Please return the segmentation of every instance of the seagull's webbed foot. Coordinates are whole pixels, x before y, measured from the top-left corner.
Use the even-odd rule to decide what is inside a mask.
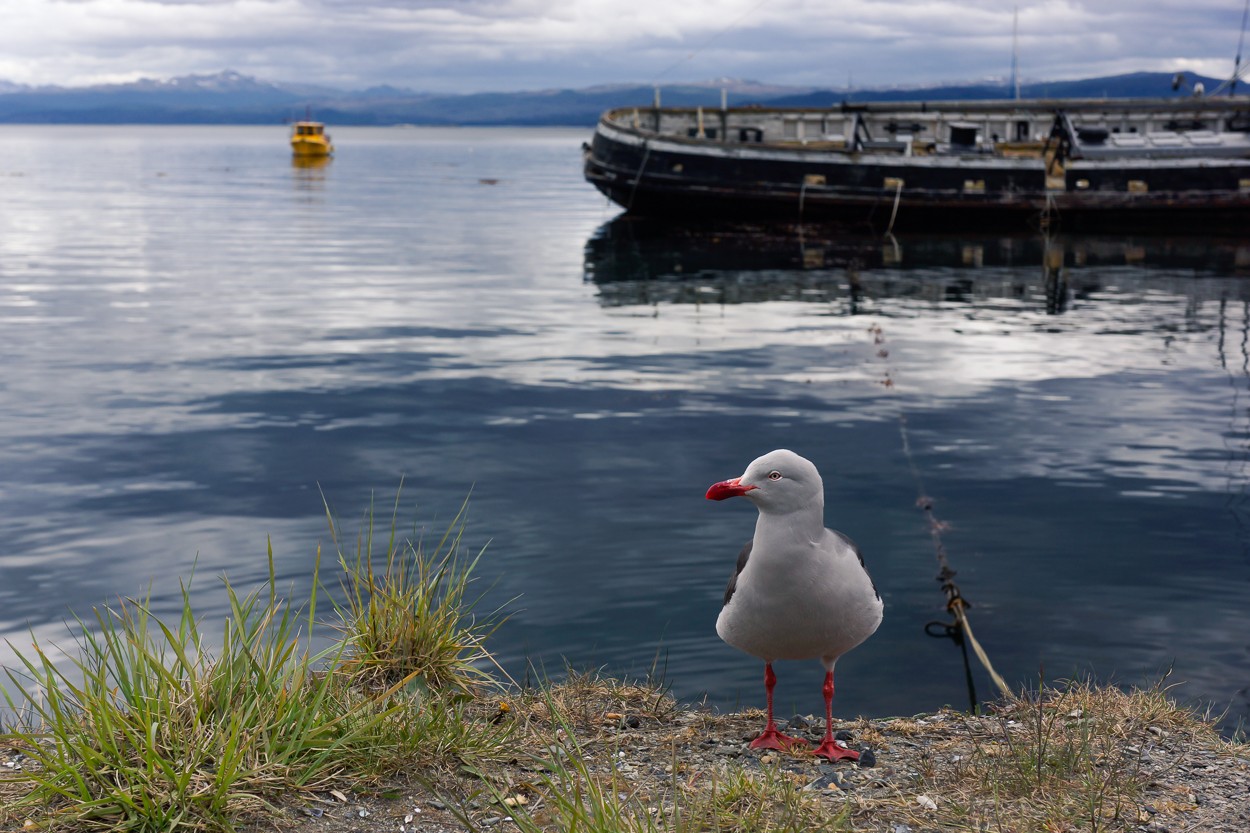
[[[831,738],[825,738],[819,746],[813,750],[813,754],[828,759],[829,761],[846,760],[858,761],[860,757],[860,752],[848,748]]]
[[[782,751],[789,751],[796,748],[808,749],[808,743],[805,739],[785,735],[778,731],[775,726],[770,724],[762,733],[748,745],[753,749],[766,749]]]

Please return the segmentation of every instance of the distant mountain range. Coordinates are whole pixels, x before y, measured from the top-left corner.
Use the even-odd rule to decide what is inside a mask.
[[[151,80],[76,88],[23,86],[0,80],[0,123],[149,124],[271,124],[298,119],[310,111],[318,120],[337,125],[593,125],[604,110],[624,106],[652,107],[656,90],[650,85],[618,85],[524,92],[452,95],[424,93],[385,85],[352,92],[309,85],[271,83],[229,71],[211,75],[192,75],[164,81]],[[785,87],[731,79],[719,79],[699,84],[665,85],[659,90],[662,105],[719,107],[723,90],[730,105],[829,106],[843,101],[978,100],[1013,97],[1007,83],[855,89]],[[1173,74],[1144,72],[1074,81],[1022,83],[1021,97],[1149,97],[1190,95],[1190,85],[1200,81],[1209,92],[1222,82],[1186,72],[1186,82],[1177,92],[1172,89]]]

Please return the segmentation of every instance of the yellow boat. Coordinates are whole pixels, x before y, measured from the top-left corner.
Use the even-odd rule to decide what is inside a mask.
[[[325,127],[323,123],[307,120],[297,121],[293,126],[290,140],[294,156],[298,158],[310,158],[327,157],[333,154],[334,149],[329,135],[325,133]]]

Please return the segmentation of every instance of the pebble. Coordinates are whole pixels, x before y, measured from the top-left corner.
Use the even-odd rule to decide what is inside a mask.
[[[862,768],[870,768],[875,767],[877,762],[875,754],[871,749],[866,748],[860,751],[860,756],[857,764]]]
[[[933,811],[937,810],[937,803],[930,797],[926,795],[921,795],[916,797],[916,803],[928,810]]]
[[[850,732],[845,730],[837,731],[834,736],[835,740],[837,740],[849,743],[854,741],[854,735]]]

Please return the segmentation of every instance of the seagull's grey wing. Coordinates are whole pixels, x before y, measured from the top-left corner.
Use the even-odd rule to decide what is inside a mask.
[[[843,533],[836,530],[829,530],[837,540],[851,549],[854,553],[858,560],[860,565],[872,586],[877,599],[880,599],[880,594],[871,578],[871,576],[867,571],[862,553],[853,540]]]
[[[730,579],[727,586],[724,597],[724,604],[728,605],[736,589],[737,581],[739,576],[742,572],[746,565],[753,547],[753,541],[749,540],[741,551],[738,557],[734,574]]]

